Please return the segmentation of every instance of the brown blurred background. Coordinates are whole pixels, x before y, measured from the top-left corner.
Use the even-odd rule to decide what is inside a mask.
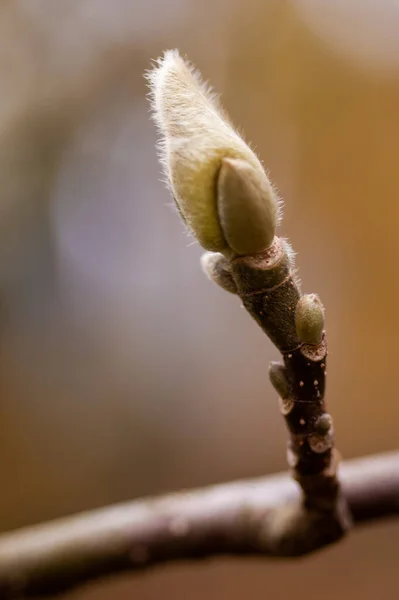
[[[235,299],[207,281],[199,268],[200,249],[187,238],[160,178],[155,149],[155,130],[149,119],[143,73],[164,48],[177,47],[188,56],[219,91],[232,118],[258,150],[286,203],[281,233],[295,245],[304,291],[319,293],[325,303],[330,347],[328,401],[335,420],[339,448],[346,458],[398,447],[399,406],[396,389],[399,283],[399,4],[394,0],[207,0],[201,3],[195,0],[3,0],[0,9],[0,182],[0,278],[1,316],[0,403],[0,530],[4,530],[143,495],[284,470],[286,434],[267,375],[267,364],[278,354]],[[267,598],[326,599],[397,599],[399,522],[360,530],[338,546],[296,563],[227,560],[165,568],[139,577],[124,577],[69,594],[72,600],[174,599]]]

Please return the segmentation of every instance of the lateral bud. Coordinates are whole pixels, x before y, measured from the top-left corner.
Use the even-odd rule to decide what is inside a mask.
[[[269,366],[269,378],[274,388],[283,400],[289,398],[290,394],[288,380],[287,382],[285,367],[280,363],[272,361]]]
[[[231,293],[237,294],[237,287],[230,271],[230,266],[228,260],[222,254],[218,253],[206,252],[201,258],[201,264],[204,271],[209,278],[225,290]]]
[[[295,323],[297,335],[301,342],[314,345],[318,345],[322,341],[322,337],[324,328],[324,308],[319,298],[316,294],[306,294],[301,297],[297,304],[295,314]]]

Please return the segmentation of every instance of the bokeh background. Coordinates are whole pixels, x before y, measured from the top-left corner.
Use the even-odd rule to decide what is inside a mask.
[[[143,495],[259,475],[284,469],[286,432],[267,375],[268,362],[278,354],[233,296],[221,291],[204,277],[199,266],[200,248],[187,237],[162,185],[155,151],[156,133],[149,117],[143,73],[163,49],[177,47],[188,56],[219,91],[232,118],[258,150],[286,203],[281,233],[295,245],[304,291],[319,293],[326,307],[329,339],[328,403],[335,420],[339,448],[346,458],[395,448],[398,444],[399,406],[396,390],[399,286],[399,4],[394,0],[134,0],[3,0],[0,7],[0,316],[0,530],[5,530]],[[188,599],[297,598],[397,599],[399,522],[370,526],[333,548],[295,563],[231,560],[169,567],[138,577],[120,577],[69,594],[69,600]]]

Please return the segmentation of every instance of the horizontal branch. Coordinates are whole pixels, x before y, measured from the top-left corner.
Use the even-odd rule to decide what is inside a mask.
[[[323,525],[319,513],[313,521],[306,521],[300,513],[301,491],[286,473],[254,480],[223,484],[203,489],[179,493],[159,498],[134,501],[74,516],[0,535],[0,596],[2,600],[59,593],[90,580],[130,570],[136,571],[158,564],[176,560],[198,559],[218,555],[242,555],[289,556],[305,554],[331,542],[323,533]],[[399,451],[345,462],[340,468],[339,475],[355,524],[399,514]]]

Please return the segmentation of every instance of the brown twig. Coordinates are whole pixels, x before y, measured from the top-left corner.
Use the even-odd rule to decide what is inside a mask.
[[[172,561],[204,558],[219,555],[254,555],[282,557],[301,555],[314,551],[333,540],[323,534],[323,523],[318,513],[314,513],[314,521],[295,519],[302,496],[298,487],[286,473],[256,480],[224,484],[201,490],[190,491],[158,498],[131,502],[67,518],[0,536],[0,599],[7,600],[12,598],[35,597],[62,592],[94,579],[116,574],[123,571],[139,571],[152,566]],[[355,525],[399,514],[399,452],[344,462],[340,469],[340,479]]]
[[[350,528],[350,517],[341,492],[337,476],[338,454],[334,447],[332,419],[326,412],[324,399],[327,352],[326,336],[324,330],[324,310],[319,299],[314,294],[302,296],[294,274],[290,246],[276,236],[271,246],[262,252],[252,255],[234,257],[230,261],[230,271],[236,287],[236,291],[248,311],[283,355],[284,364],[272,363],[269,372],[270,378],[280,397],[281,411],[285,418],[290,434],[288,449],[288,460],[293,475],[303,489],[303,508],[300,512],[301,518],[309,518],[313,523],[315,510],[319,514],[326,529],[328,517],[330,521],[330,537],[340,538]]]

